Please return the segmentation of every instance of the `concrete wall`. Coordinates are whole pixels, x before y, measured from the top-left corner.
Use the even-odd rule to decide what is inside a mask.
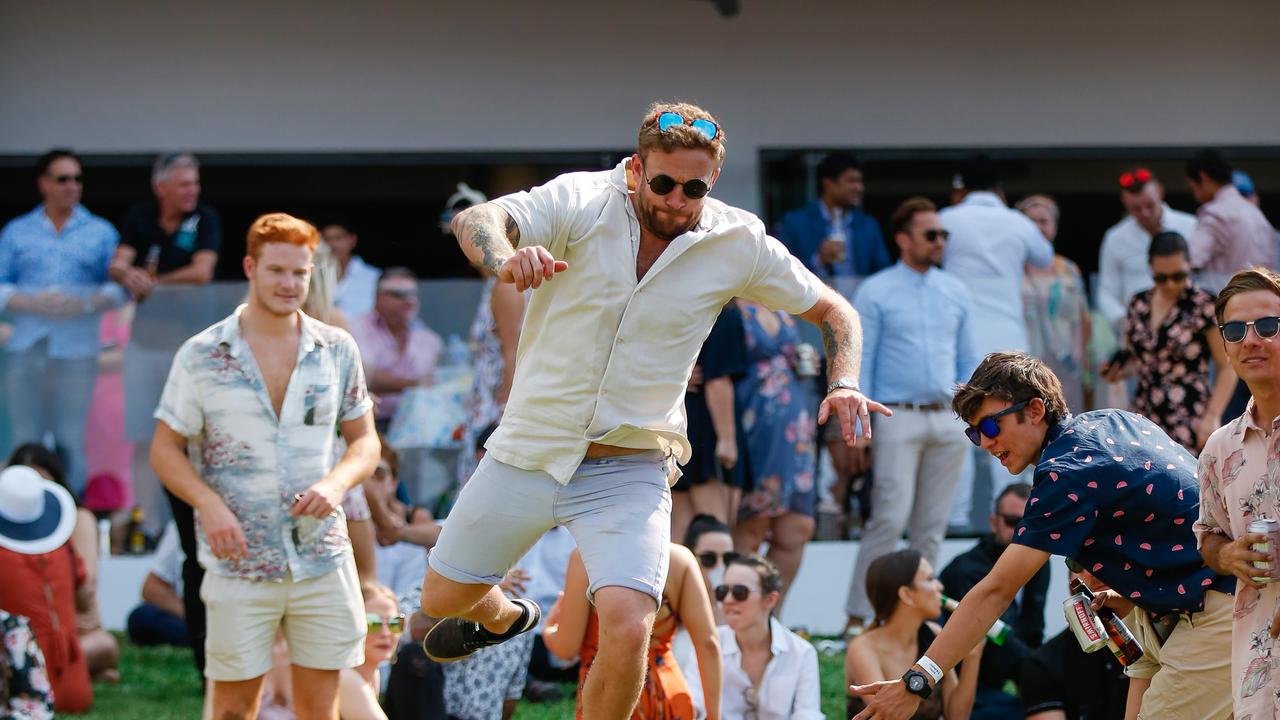
[[[731,147],[719,194],[731,202],[758,207],[757,152],[760,147],[829,146],[1280,144],[1280,99],[1272,74],[1280,61],[1273,30],[1280,25],[1280,4],[1256,1],[1023,3],[845,2],[830,0],[743,0],[740,16],[723,21],[704,0],[650,0],[626,3],[599,0],[347,3],[320,1],[187,3],[0,0],[0,153],[27,154],[68,142],[85,152],[147,152],[178,147],[206,151],[482,151],[628,148],[643,107],[653,98],[694,98],[721,117]]]

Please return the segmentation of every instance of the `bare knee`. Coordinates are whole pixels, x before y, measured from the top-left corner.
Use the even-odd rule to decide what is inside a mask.
[[[643,654],[647,647],[657,605],[653,597],[635,590],[619,587],[604,587],[595,592],[596,610],[600,617],[600,654],[617,657]]]

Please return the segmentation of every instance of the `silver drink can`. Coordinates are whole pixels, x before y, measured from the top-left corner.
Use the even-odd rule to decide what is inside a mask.
[[[796,364],[795,371],[797,376],[802,377],[814,377],[818,375],[819,369],[819,361],[818,354],[815,347],[808,343],[798,343],[795,348],[796,354]]]
[[[1084,593],[1078,593],[1069,597],[1063,604],[1065,618],[1068,625],[1076,637],[1083,651],[1087,653],[1091,653],[1108,646],[1108,637],[1097,615],[1092,608],[1089,598]]]
[[[1260,552],[1269,556],[1267,560],[1253,560],[1253,567],[1261,572],[1254,580],[1260,582],[1275,582],[1280,579],[1280,523],[1273,519],[1265,518],[1259,518],[1250,522],[1246,529],[1248,534],[1263,534],[1267,538],[1264,542],[1251,544],[1251,549],[1256,552]]]

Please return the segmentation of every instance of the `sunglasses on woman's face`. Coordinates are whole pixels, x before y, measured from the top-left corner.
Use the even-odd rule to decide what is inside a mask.
[[[1190,275],[1184,271],[1165,274],[1161,273],[1153,274],[1152,278],[1155,285],[1160,285],[1169,282],[1180,283],[1185,282]]]
[[[678,186],[682,187],[685,196],[691,199],[699,199],[706,196],[710,192],[710,187],[703,179],[695,178],[680,184],[673,178],[665,174],[660,174],[652,178],[647,179],[646,183],[653,192],[661,197],[669,194]]]
[[[1022,410],[1031,400],[1025,400],[998,412],[980,419],[975,425],[965,428],[964,432],[973,445],[980,446],[982,436],[993,439],[999,435],[1000,431],[999,419],[1004,416]]]
[[[718,602],[722,602],[731,594],[734,600],[741,602],[746,601],[754,590],[748,586],[740,584],[736,584],[732,586],[723,585],[717,586],[714,590],[715,597]]]
[[[1253,321],[1232,321],[1218,325],[1224,341],[1231,343],[1243,342],[1247,334],[1248,329],[1251,325],[1260,340],[1275,337],[1280,330],[1280,317],[1270,316],[1259,318]]]
[[[705,551],[697,554],[699,560],[703,567],[709,569],[715,567],[718,561],[722,561],[726,566],[741,555],[737,552],[729,551],[719,554],[712,551]]]
[[[374,613],[366,613],[367,628],[369,634],[376,634],[382,631],[384,624],[391,633],[397,634],[403,631],[404,627],[405,617],[403,614],[388,618],[379,615]]]

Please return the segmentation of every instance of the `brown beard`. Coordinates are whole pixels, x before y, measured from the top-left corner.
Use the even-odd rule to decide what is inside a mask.
[[[662,240],[670,242],[680,235],[696,227],[700,215],[693,215],[685,225],[670,232],[661,232],[658,228],[657,210],[652,206],[645,203],[642,197],[637,196],[637,218],[643,230]]]

